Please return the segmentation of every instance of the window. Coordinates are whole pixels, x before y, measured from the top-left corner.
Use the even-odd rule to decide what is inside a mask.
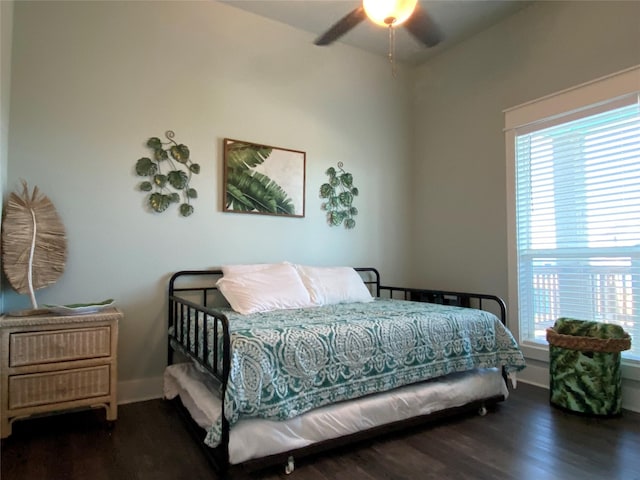
[[[546,329],[562,316],[620,324],[632,337],[632,350],[622,353],[629,358],[640,361],[640,68],[631,70],[507,111],[507,159],[509,167],[510,239],[510,303],[517,304],[518,334],[522,346],[546,347]]]

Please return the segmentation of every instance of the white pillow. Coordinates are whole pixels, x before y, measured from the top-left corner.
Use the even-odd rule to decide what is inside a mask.
[[[268,267],[255,271],[224,276],[217,281],[216,285],[234,310],[239,313],[246,314],[283,309],[303,308],[313,306],[308,292],[302,282],[295,268],[288,264],[275,264]]]
[[[250,273],[272,267],[272,266],[282,264],[274,264],[265,263],[261,264],[243,264],[223,265],[221,268],[223,275],[228,277],[234,275]]]
[[[371,302],[373,298],[361,277],[352,267],[316,267],[296,265],[296,267],[304,285],[308,290],[312,302],[316,305],[326,305],[342,303],[363,302]]]

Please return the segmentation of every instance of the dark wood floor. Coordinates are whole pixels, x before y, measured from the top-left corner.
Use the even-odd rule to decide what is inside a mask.
[[[292,475],[286,477],[280,468],[251,473],[250,479],[326,480],[331,479],[367,480],[434,479],[504,479],[531,480],[640,479],[640,414],[625,411],[620,419],[595,419],[562,412],[549,406],[546,390],[520,384],[507,401],[484,417],[472,415],[428,426],[298,461]],[[15,422],[13,435],[2,441],[1,464],[1,480],[133,480],[218,479],[171,404],[159,400],[120,406],[118,422],[111,429],[105,424],[103,411],[88,411]]]

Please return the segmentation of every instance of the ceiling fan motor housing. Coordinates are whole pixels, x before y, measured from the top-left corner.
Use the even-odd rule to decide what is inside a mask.
[[[328,45],[335,41],[368,18],[378,25],[389,28],[391,36],[395,27],[401,24],[421,43],[428,47],[435,47],[442,39],[442,34],[436,24],[416,0],[363,0],[362,5],[348,13],[314,41],[315,44],[321,46]]]
[[[368,17],[375,23],[382,26],[398,26],[407,20],[411,15],[415,9],[418,0],[363,0],[363,7]]]

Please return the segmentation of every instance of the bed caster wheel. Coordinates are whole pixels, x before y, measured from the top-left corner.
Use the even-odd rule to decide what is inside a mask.
[[[485,416],[487,414],[487,410],[486,406],[482,405],[478,410],[478,415],[481,416]]]
[[[287,462],[285,466],[285,474],[287,475],[291,474],[294,470],[295,469],[294,460],[293,456],[289,456],[287,460]]]

